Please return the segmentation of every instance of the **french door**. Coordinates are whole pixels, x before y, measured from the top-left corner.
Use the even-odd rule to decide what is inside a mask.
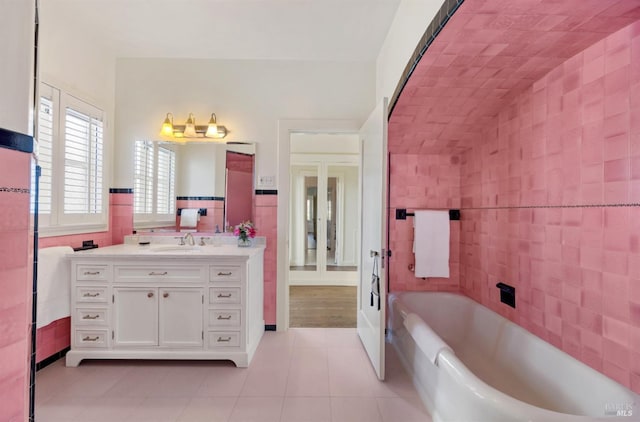
[[[290,284],[295,285],[355,285],[357,281],[358,247],[359,226],[357,218],[357,201],[349,201],[348,197],[357,198],[358,193],[358,167],[356,163],[305,162],[300,157],[291,166],[291,205]]]

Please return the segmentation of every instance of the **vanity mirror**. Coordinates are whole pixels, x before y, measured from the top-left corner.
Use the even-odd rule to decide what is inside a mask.
[[[160,142],[156,143],[159,148],[168,147],[175,152],[175,182],[176,214],[181,214],[182,209],[193,209],[206,210],[199,218],[196,229],[199,232],[223,232],[227,227],[236,225],[243,221],[253,220],[254,199],[254,171],[255,143],[237,142],[225,144],[211,143],[190,143],[182,145]],[[142,223],[136,214],[134,226],[138,232],[171,232],[185,230],[187,227],[181,227],[181,215],[164,224],[151,225]]]

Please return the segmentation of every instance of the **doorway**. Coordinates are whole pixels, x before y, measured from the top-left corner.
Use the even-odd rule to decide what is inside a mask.
[[[359,140],[357,135],[347,134],[291,134],[290,172],[289,231],[290,235],[288,276],[289,280],[290,313],[289,318],[291,327],[355,327],[357,320],[357,296],[359,236],[360,223],[358,218],[359,206]]]

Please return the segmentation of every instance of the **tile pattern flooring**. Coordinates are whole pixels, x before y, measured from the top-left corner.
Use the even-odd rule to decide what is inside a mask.
[[[387,380],[381,383],[376,378],[354,328],[293,328],[285,332],[266,332],[249,368],[237,368],[229,362],[203,361],[85,361],[77,368],[66,368],[61,360],[37,372],[36,415],[38,422],[148,421],[195,422],[320,422],[420,422],[431,421],[406,373],[399,362],[392,347],[387,346]]]

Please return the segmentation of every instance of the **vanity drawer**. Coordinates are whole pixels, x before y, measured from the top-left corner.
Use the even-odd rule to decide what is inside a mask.
[[[77,265],[76,270],[76,280],[95,280],[106,281],[108,278],[108,265],[86,265]]]
[[[242,270],[240,266],[217,266],[210,266],[210,281],[215,282],[221,282],[230,281],[237,282],[241,281],[242,274],[241,272]]]
[[[108,320],[106,308],[77,308],[76,313],[75,324],[88,325],[88,324],[95,325],[107,325]]]
[[[208,333],[209,340],[208,344],[210,348],[217,348],[240,347],[240,332],[235,332],[215,331]]]
[[[132,281],[136,282],[149,281],[153,280],[158,281],[168,280],[175,281],[179,280],[184,281],[199,281],[203,279],[203,268],[196,266],[174,266],[152,265],[147,265],[143,266],[115,266],[115,279],[118,281]]]
[[[108,346],[107,341],[108,330],[75,330],[76,347],[93,348],[105,348]]]
[[[81,302],[98,303],[106,303],[108,300],[108,286],[76,286],[76,302],[83,303]]]
[[[216,310],[211,309],[213,310],[209,310],[209,326],[228,327],[240,327],[241,323],[241,309]]]
[[[209,293],[209,302],[212,304],[241,304],[241,289],[238,287],[229,287],[225,288],[219,287],[221,288],[210,288]]]

